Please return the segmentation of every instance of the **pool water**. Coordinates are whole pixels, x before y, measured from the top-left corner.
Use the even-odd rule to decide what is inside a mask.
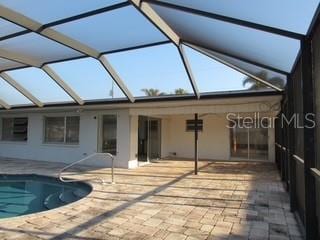
[[[0,218],[5,218],[23,215],[52,209],[74,202],[88,195],[91,191],[91,187],[83,182],[64,183],[55,178],[35,175],[0,175]]]

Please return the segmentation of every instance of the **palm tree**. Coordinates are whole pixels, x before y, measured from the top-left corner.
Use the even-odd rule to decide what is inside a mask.
[[[179,89],[175,89],[174,94],[177,95],[185,95],[189,93],[188,91],[182,88],[177,88]]]
[[[145,88],[140,90],[143,92],[145,92],[143,93],[147,96],[162,96],[166,94],[164,92],[160,92],[160,90],[159,89],[149,88],[150,89]]]
[[[273,77],[269,79],[268,78],[268,74],[266,71],[262,71],[257,73],[254,75],[263,80],[265,80],[269,83],[277,87],[282,88],[284,87],[284,80],[279,77]],[[250,90],[259,90],[267,87],[266,86],[266,85],[250,77],[248,77],[244,79],[242,85],[245,86],[245,85],[250,84],[250,87],[247,89]]]

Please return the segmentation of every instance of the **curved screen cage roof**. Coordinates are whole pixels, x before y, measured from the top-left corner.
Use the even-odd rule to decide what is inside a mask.
[[[255,1],[245,0],[236,2],[197,0],[110,0],[106,1],[94,0],[77,2],[60,0],[52,1],[29,0],[25,1],[13,0],[0,0],[0,107],[4,109],[27,107],[42,107],[47,106],[126,102],[136,102],[148,100],[195,99],[242,94],[246,95],[279,94],[286,86],[287,77],[291,72],[300,54],[301,42],[310,32],[319,11],[319,0],[310,0],[307,4],[302,0],[269,0]]]

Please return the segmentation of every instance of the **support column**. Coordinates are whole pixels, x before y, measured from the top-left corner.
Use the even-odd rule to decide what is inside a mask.
[[[280,168],[281,181],[285,182],[285,152],[283,148],[285,144],[284,141],[284,137],[285,133],[284,130],[284,126],[280,126],[279,137],[279,143],[281,146],[279,148],[279,154],[280,160],[279,164]],[[282,110],[280,114],[280,116],[284,114],[284,105],[285,107],[284,101],[282,101],[281,106],[282,106]]]
[[[291,124],[288,127],[288,133],[287,137],[288,145],[287,153],[288,155],[289,177],[289,182],[290,204],[290,208],[293,213],[296,209],[297,207],[296,198],[296,162],[294,158],[293,159],[293,155],[295,151],[295,137],[294,126],[295,125]],[[287,88],[288,104],[287,119],[291,119],[295,112],[294,111],[294,96],[293,89],[294,91],[293,84],[294,86],[293,80],[289,75],[287,78]]]
[[[194,147],[195,145],[194,154],[195,154],[194,157],[194,162],[195,160],[194,165],[195,163],[194,167],[195,168],[194,170],[194,174],[197,175],[198,173],[198,113],[195,114],[194,132],[194,139],[195,143]]]
[[[317,240],[318,230],[316,212],[316,186],[315,179],[311,172],[311,168],[314,168],[316,163],[315,158],[315,128],[308,128],[305,125],[304,129],[304,156],[305,190],[305,219],[306,235],[306,239],[311,240]],[[307,37],[303,42],[302,47],[302,69],[303,101],[304,123],[306,125],[310,124],[306,118],[310,114],[315,114],[314,103],[314,84],[312,70],[312,54],[311,39]]]

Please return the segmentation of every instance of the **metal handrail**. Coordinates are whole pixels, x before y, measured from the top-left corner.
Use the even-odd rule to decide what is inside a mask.
[[[287,148],[277,143],[275,143],[275,147],[276,146],[284,151],[288,150],[287,149]]]
[[[314,177],[319,181],[320,181],[320,171],[316,168],[311,168],[311,172]]]
[[[103,184],[105,183],[103,179],[101,178],[93,178],[81,180],[71,179],[64,179],[62,175],[63,173],[63,172],[77,164],[87,160],[94,156],[99,155],[105,156],[111,158],[112,162],[111,171],[111,178],[112,176],[111,182],[113,185],[114,181],[114,157],[112,154],[108,153],[94,153],[70,164],[66,166],[59,171],[59,180],[63,182],[73,182],[91,180],[100,180]]]
[[[303,164],[304,164],[304,160],[297,155],[295,154],[292,155],[293,157],[298,163]]]
[[[282,148],[282,146],[280,144],[276,143],[275,142],[275,146],[280,147],[278,148]]]

